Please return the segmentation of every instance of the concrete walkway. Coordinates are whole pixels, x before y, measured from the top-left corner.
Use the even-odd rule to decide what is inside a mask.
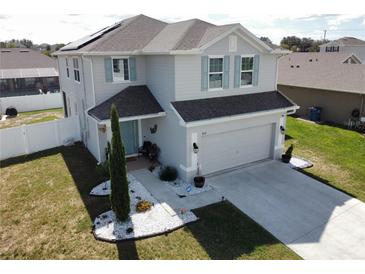
[[[207,182],[237,207],[262,226],[299,255],[305,259],[365,259],[365,204],[360,201],[330,187],[292,169],[279,161],[269,161],[256,165],[208,178]]]
[[[174,209],[182,209],[180,208],[193,209],[203,207],[221,201],[221,195],[214,190],[211,190],[182,198],[178,197],[174,191],[164,183],[154,176],[151,172],[145,169],[131,171],[130,173],[135,176],[138,181],[142,183],[147,190],[160,202],[164,202]]]

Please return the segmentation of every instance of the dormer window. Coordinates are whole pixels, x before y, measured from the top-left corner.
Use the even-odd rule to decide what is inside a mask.
[[[129,81],[129,62],[128,58],[114,58],[112,59],[113,71],[113,81],[116,82]]]
[[[209,82],[209,90],[222,89],[223,87],[223,62],[224,58],[222,57],[210,57],[209,60],[209,76],[208,74]]]

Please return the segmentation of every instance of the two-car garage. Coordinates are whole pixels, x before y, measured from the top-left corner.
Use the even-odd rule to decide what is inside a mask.
[[[200,159],[203,174],[208,174],[246,164],[270,158],[272,158],[274,138],[273,130],[275,124],[272,123],[268,124],[230,131],[202,135],[201,142],[202,151],[201,152],[201,161]]]

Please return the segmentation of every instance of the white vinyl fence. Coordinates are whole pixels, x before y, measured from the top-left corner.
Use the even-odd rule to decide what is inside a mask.
[[[63,107],[62,97],[62,93],[46,93],[48,94],[30,95],[21,96],[5,97],[0,97],[0,111],[4,114],[7,108],[11,106],[16,108],[18,112],[24,112],[29,111],[40,110]]]
[[[32,153],[44,150],[63,145],[70,140],[79,141],[81,138],[78,116],[72,116],[72,117],[46,122],[20,126],[10,128],[0,129],[0,160],[2,160],[13,157]]]

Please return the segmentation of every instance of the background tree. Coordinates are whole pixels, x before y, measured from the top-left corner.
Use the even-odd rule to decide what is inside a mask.
[[[110,198],[111,204],[112,209],[120,221],[124,221],[128,218],[130,211],[130,201],[128,185],[125,154],[124,146],[122,142],[119,121],[119,117],[117,109],[113,103],[111,110],[111,121],[112,137],[110,157],[109,166],[110,170],[111,192]]]
[[[268,44],[273,44],[270,38],[266,37],[263,37],[263,36],[259,38],[260,40]]]
[[[328,42],[328,40],[322,40],[324,39],[319,40],[315,40],[311,38],[307,37],[300,38],[295,36],[287,36],[282,39],[280,45],[284,48],[288,49],[294,52],[319,52],[320,48],[318,47],[323,44]]]

